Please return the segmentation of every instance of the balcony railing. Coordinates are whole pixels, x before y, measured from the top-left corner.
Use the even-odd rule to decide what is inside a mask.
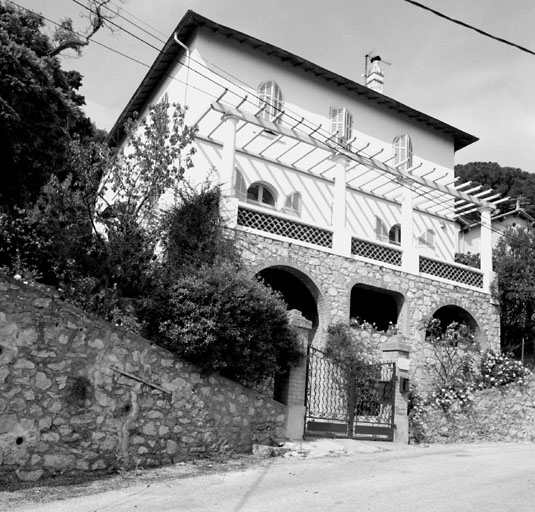
[[[402,262],[402,252],[400,249],[352,237],[351,242],[351,254],[401,267]]]
[[[255,229],[305,242],[327,248],[332,248],[333,233],[330,231],[291,220],[251,209],[239,206],[237,220],[238,225]]]
[[[419,272],[425,274],[438,277],[452,281],[479,288],[483,288],[483,274],[480,270],[467,268],[456,264],[446,263],[426,257],[420,255],[419,262]]]

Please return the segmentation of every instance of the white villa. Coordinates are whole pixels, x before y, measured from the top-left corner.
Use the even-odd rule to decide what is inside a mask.
[[[491,299],[492,259],[491,214],[500,198],[491,192],[471,194],[470,185],[456,186],[453,172],[455,152],[478,140],[473,136],[382,94],[383,78],[379,58],[371,59],[365,85],[359,84],[278,47],[222,25],[189,10],[177,26],[110,133],[120,145],[125,143],[122,130],[125,120],[136,111],[143,115],[149,105],[166,99],[188,106],[186,123],[198,126],[192,180],[202,181],[212,169],[225,195],[224,213],[253,275],[258,273],[284,296],[290,309],[298,309],[311,324],[310,345],[321,348],[329,324],[357,317],[383,330],[395,323],[411,352],[411,378],[417,378],[427,356],[422,322],[431,316],[467,322],[475,328],[483,345],[499,345],[499,318]],[[459,227],[456,217],[477,210],[481,217],[478,245],[481,249],[481,270],[454,263],[454,255],[458,248]]]

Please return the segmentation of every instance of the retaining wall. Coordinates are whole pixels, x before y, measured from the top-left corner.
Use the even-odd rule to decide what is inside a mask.
[[[483,390],[475,393],[473,402],[464,409],[456,406],[446,413],[440,409],[426,407],[424,418],[423,442],[448,443],[505,442],[535,442],[535,376],[531,376],[526,385],[512,384],[502,387]]]
[[[44,476],[91,471],[105,472],[135,466],[150,467],[203,456],[223,450],[248,451],[254,442],[268,443],[271,438],[285,437],[286,406],[218,375],[204,375],[194,366],[142,338],[118,329],[65,303],[51,290],[32,288],[0,274],[0,480],[36,480]]]

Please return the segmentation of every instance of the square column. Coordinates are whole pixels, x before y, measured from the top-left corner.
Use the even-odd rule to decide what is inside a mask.
[[[290,368],[284,388],[284,395],[281,399],[287,406],[287,420],[286,437],[291,440],[299,440],[303,439],[305,424],[306,407],[305,406],[306,384],[306,373],[307,351],[310,333],[312,329],[312,322],[303,317],[300,311],[296,310],[292,310],[288,313],[290,324],[298,330],[302,350],[302,354],[297,365]]]
[[[333,230],[333,250],[338,254],[344,256],[349,256],[351,252],[351,238],[346,228],[346,173],[348,162],[347,157],[341,154],[336,154],[333,158],[335,162],[334,195],[333,196],[332,222]]]
[[[405,342],[400,334],[391,338],[382,348],[382,362],[396,363],[396,376],[394,394],[394,402],[395,404],[394,417],[395,428],[394,433],[394,442],[409,444],[409,438],[408,403],[409,395],[409,389],[410,347]]]
[[[481,220],[480,258],[481,271],[483,272],[483,288],[485,292],[490,293],[490,287],[494,274],[492,260],[492,243],[491,220],[491,208],[483,208],[480,210]]]
[[[404,189],[401,210],[402,217],[401,222],[401,237],[402,259],[402,267],[404,271],[413,274],[419,274],[419,254],[414,245],[414,232],[413,225],[414,221],[413,208],[413,195],[412,186],[409,180],[404,180],[403,185]]]
[[[221,192],[220,213],[226,225],[231,228],[235,227],[237,222],[238,202],[237,198],[233,198],[233,185],[235,165],[236,139],[236,132],[238,117],[231,115],[224,115],[222,118],[223,122],[224,136],[223,142],[221,164],[219,170],[219,183]]]

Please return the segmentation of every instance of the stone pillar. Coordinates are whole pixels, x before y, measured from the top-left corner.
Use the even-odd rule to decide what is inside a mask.
[[[481,229],[480,252],[480,263],[483,274],[483,288],[485,292],[490,293],[490,288],[494,273],[493,274],[492,259],[492,243],[491,220],[491,208],[483,208],[480,210],[481,220]]]
[[[394,394],[395,405],[394,418],[394,422],[396,427],[394,433],[394,442],[409,444],[408,402],[409,394],[408,385],[410,361],[409,357],[410,353],[410,348],[403,340],[401,334],[393,337],[383,346],[382,362],[396,363],[396,376]],[[406,389],[402,389],[402,384],[406,384]]]
[[[335,176],[333,200],[332,221],[333,231],[333,250],[338,254],[349,257],[351,249],[351,240],[346,227],[346,174],[348,159],[344,155],[338,154],[334,156],[335,165]]]
[[[402,259],[402,269],[406,272],[413,274],[419,274],[419,255],[414,245],[414,236],[413,195],[412,186],[409,181],[405,181],[403,195],[401,211],[402,215],[401,224],[401,237]]]
[[[238,202],[237,198],[233,197],[233,185],[235,165],[236,137],[236,130],[238,117],[231,115],[224,115],[222,118],[223,122],[224,134],[221,163],[219,171],[219,179],[221,191],[221,201],[220,208],[221,214],[226,225],[231,228],[236,227]]]
[[[306,406],[305,408],[306,382],[306,366],[307,350],[312,326],[312,322],[303,317],[300,311],[296,310],[292,310],[288,312],[290,324],[298,330],[302,349],[302,355],[298,364],[290,369],[285,388],[285,394],[282,398],[287,405],[288,415],[286,433],[286,437],[291,440],[301,440],[304,434]]]

